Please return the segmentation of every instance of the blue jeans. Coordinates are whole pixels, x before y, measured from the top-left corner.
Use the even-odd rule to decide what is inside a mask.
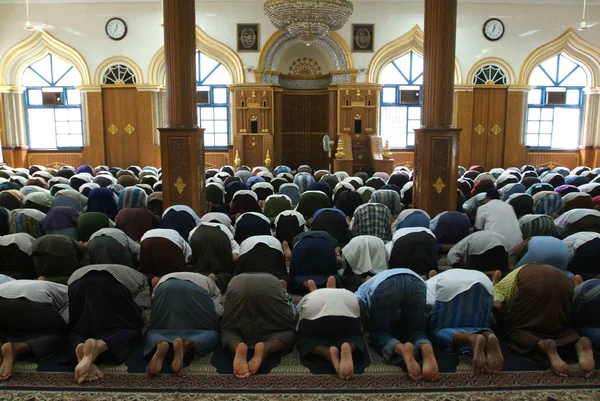
[[[388,278],[378,285],[371,297],[369,310],[370,318],[370,339],[372,347],[383,356],[385,360],[393,363],[400,362],[401,356],[394,353],[395,346],[401,342],[409,342],[413,344],[416,352],[416,356],[420,356],[420,349],[423,344],[432,344],[427,338],[425,330],[426,298],[426,284],[418,278],[408,274],[398,274]]]

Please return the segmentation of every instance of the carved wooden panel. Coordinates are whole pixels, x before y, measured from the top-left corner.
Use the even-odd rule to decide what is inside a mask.
[[[392,152],[392,158],[394,161],[394,166],[399,166],[401,165],[406,166],[411,169],[414,169],[415,157],[414,151],[406,151],[404,152]]]
[[[314,169],[327,169],[329,164],[328,159],[328,154],[323,150],[322,143],[322,138],[327,132],[314,133],[290,132],[284,132],[282,136],[282,164],[287,165],[294,169],[303,164],[308,164]],[[332,151],[335,152],[335,146]]]
[[[473,130],[473,97],[474,95],[472,90],[470,91],[460,91],[456,92],[455,105],[455,126],[463,129],[460,138],[460,143],[459,164],[467,167],[471,165],[471,141],[473,136],[477,135]]]
[[[470,164],[473,165],[477,164],[486,166],[486,152],[487,140],[489,132],[488,121],[489,99],[490,91],[486,88],[478,88],[474,90],[473,97],[473,109],[470,154]]]
[[[258,166],[262,166],[264,163],[265,156],[263,153],[263,135],[243,135],[243,154],[242,163],[251,167]]]
[[[89,142],[83,150],[83,157],[87,163],[93,166],[105,164],[105,151],[104,130],[102,92],[86,92],[84,95],[86,104],[85,111],[87,114],[87,125]]]
[[[169,187],[171,195],[170,200],[170,205],[189,205],[192,203],[191,190],[188,186],[193,178],[190,173],[191,164],[190,155],[190,149],[193,149],[194,145],[189,137],[169,137],[167,145],[169,157],[168,167]],[[175,187],[174,191],[171,186]]]
[[[506,128],[507,89],[490,89],[489,97],[488,116],[487,120],[488,130],[486,150],[485,165],[490,168],[502,166],[504,155],[504,143]]]
[[[329,122],[328,118],[329,114],[329,94],[326,92],[321,94],[297,94],[283,93],[282,106],[282,132],[327,133]]]
[[[537,167],[542,165],[555,166],[564,166],[570,169],[576,168],[579,164],[579,151],[567,152],[538,152],[530,151],[528,156],[527,163]]]

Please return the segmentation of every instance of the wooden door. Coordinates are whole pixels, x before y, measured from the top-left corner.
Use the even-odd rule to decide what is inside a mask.
[[[473,119],[472,124],[473,130],[471,144],[471,165],[483,165],[487,170],[503,166],[507,99],[507,88],[476,87],[474,90],[473,103]]]
[[[489,89],[485,88],[475,88],[473,95],[473,122],[472,124],[473,130],[471,134],[471,165],[482,165],[488,168],[486,164],[486,153],[488,126],[489,97],[490,95]],[[464,166],[467,168],[470,166]]]
[[[117,166],[125,168],[131,165],[135,165],[139,164],[139,151],[137,125],[137,90],[134,88],[102,88],[103,97],[105,150],[107,164],[110,166]]]
[[[507,88],[489,88],[489,98],[487,124],[487,140],[485,162],[484,166],[488,169],[496,167],[502,167],[504,159],[504,147],[507,101]]]

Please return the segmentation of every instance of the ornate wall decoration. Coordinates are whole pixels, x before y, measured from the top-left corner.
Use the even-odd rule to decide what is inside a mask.
[[[487,64],[480,67],[474,75],[472,83],[476,85],[508,85],[508,80],[506,72],[500,67],[492,64]]]
[[[321,75],[321,68],[317,62],[311,58],[303,57],[304,58],[299,58],[295,61],[292,64],[289,68],[289,75],[296,76],[308,76]]]
[[[102,84],[114,84],[118,85],[127,84],[138,84],[137,78],[134,71],[126,65],[122,64],[115,64],[105,69],[102,79]]]
[[[280,59],[287,48],[296,43],[300,40],[288,33],[280,31],[274,34],[265,45],[261,53],[258,67],[256,71],[256,76],[257,82],[266,82],[280,84],[280,75],[276,73]],[[352,74],[356,74],[350,51],[347,45],[341,37],[337,33],[330,32],[330,33],[315,40],[314,44],[320,46],[331,57],[333,68],[331,82],[352,82]]]

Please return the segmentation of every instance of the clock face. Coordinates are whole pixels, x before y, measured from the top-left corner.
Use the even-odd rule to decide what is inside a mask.
[[[500,39],[504,34],[504,29],[505,31],[504,25],[502,21],[496,18],[492,18],[484,23],[483,29],[483,33],[486,38],[491,41],[496,41]]]
[[[107,35],[114,40],[121,40],[126,36],[127,32],[127,26],[124,20],[120,18],[111,18],[106,24],[105,30]]]

